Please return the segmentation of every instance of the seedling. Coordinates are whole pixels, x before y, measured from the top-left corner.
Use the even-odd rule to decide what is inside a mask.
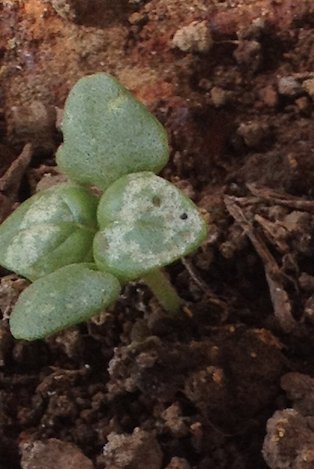
[[[195,250],[207,236],[206,225],[193,202],[169,182],[156,175],[168,161],[168,149],[166,132],[159,122],[125,89],[111,76],[101,73],[80,79],[70,93],[66,103],[62,128],[65,140],[57,153],[57,163],[61,169],[73,182],[57,185],[28,199],[0,226],[0,264],[34,282],[20,296],[11,314],[10,321],[11,332],[15,338],[30,340],[42,338],[88,319],[115,301],[120,293],[121,285],[132,280],[144,279],[168,313],[178,312],[181,301],[168,279],[160,269]],[[95,186],[105,192],[98,199],[87,186]]]

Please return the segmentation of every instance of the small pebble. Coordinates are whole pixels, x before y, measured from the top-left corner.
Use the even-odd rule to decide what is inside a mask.
[[[310,113],[311,111],[311,103],[308,97],[304,96],[297,98],[295,102],[300,112],[305,115]]]
[[[281,77],[278,81],[278,91],[280,95],[291,97],[295,97],[302,93],[302,88],[300,84],[295,78],[291,76],[286,76],[288,77]]]
[[[184,52],[190,52],[207,53],[212,48],[213,42],[207,22],[205,21],[197,22],[199,21],[193,21],[192,23],[177,30],[172,40],[172,46],[178,48]]]
[[[260,98],[264,103],[266,106],[275,108],[278,104],[278,94],[274,87],[271,85],[269,85],[264,88],[260,90],[259,94]]]
[[[306,80],[303,83],[303,87],[306,92],[310,97],[314,98],[314,78]]]
[[[147,20],[147,15],[143,13],[138,12],[134,12],[129,16],[128,20],[131,25],[143,25]]]
[[[229,96],[229,93],[223,89],[219,87],[214,86],[211,90],[210,94],[214,106],[218,108],[222,107],[227,104]]]

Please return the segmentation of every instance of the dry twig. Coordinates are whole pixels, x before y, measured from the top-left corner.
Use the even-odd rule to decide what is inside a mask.
[[[242,228],[250,240],[264,264],[266,278],[268,283],[275,316],[283,330],[287,333],[291,332],[296,329],[297,323],[293,317],[291,303],[287,293],[284,288],[284,280],[283,275],[276,261],[270,252],[261,236],[255,232],[251,223],[246,217],[243,211],[234,198],[229,196],[225,196],[224,201],[227,209],[230,214]]]

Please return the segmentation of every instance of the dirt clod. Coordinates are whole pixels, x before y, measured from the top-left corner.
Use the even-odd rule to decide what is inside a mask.
[[[308,79],[303,82],[303,87],[308,94],[313,98],[314,98],[314,78],[310,78],[312,79]]]
[[[215,86],[215,87],[212,88],[210,93],[212,101],[215,107],[219,108],[227,104],[227,103],[230,99],[230,93],[229,93],[225,90]]]
[[[113,469],[122,469],[126,468],[133,469],[145,469],[149,467],[151,469],[160,469],[162,461],[162,453],[158,443],[154,436],[151,434],[138,428],[136,428],[131,435],[112,433],[108,435],[108,443],[105,445],[104,450],[105,461],[106,467]]]
[[[186,459],[177,457],[173,457],[170,462],[165,468],[166,469],[190,469],[191,467],[189,464]]]
[[[267,435],[264,442],[263,451],[264,458],[271,469],[309,469],[313,467],[314,463],[314,437],[313,426],[314,422],[312,417],[305,417],[293,409],[287,409],[275,412],[274,416],[267,422]]]
[[[37,151],[42,151],[50,153],[55,149],[55,136],[56,112],[55,107],[46,105],[40,101],[32,101],[30,105],[24,107],[22,106],[14,106],[11,110],[12,115],[8,117],[11,127],[10,131],[13,135],[16,142],[26,143],[30,142]]]
[[[241,123],[237,131],[238,133],[243,139],[246,145],[250,148],[257,148],[261,146],[262,142],[269,137],[270,130],[266,123],[261,123],[257,121],[253,122],[251,121],[249,122]]]
[[[277,91],[274,87],[273,85],[267,85],[266,87],[261,90],[260,89],[259,95],[262,100],[267,106],[271,108],[275,108],[278,104],[279,100]]]
[[[164,410],[161,415],[162,419],[164,419],[166,427],[171,431],[173,435],[179,438],[182,437],[187,436],[189,432],[189,429],[182,414],[182,411],[178,403],[174,403],[169,407]]]
[[[301,93],[302,93],[302,88],[299,82],[292,76],[289,76],[285,77],[281,77],[278,81],[278,90],[281,95],[292,97],[295,97]]]
[[[293,403],[293,408],[301,414],[305,416],[310,416],[314,417],[314,378],[304,374],[295,372],[291,372],[281,377],[281,386],[286,392],[288,397]]]
[[[87,5],[86,1],[82,0],[49,0],[51,4],[56,11],[61,17],[66,19],[72,21],[78,20],[87,10]]]
[[[23,469],[54,469],[58,468],[77,469],[93,469],[93,464],[75,445],[55,439],[50,439],[46,441],[38,441],[21,443],[20,448],[22,454],[21,467]]]
[[[241,40],[233,54],[236,60],[239,65],[244,65],[250,68],[252,72],[256,71],[259,67],[261,63],[262,59],[262,50],[261,45],[258,41],[252,40]]]

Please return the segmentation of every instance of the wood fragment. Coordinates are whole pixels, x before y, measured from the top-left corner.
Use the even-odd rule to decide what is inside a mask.
[[[284,332],[289,333],[296,329],[297,323],[293,317],[291,304],[289,297],[284,288],[284,277],[276,261],[268,249],[264,241],[260,235],[254,231],[252,224],[247,218],[241,208],[236,202],[233,197],[225,196],[224,201],[227,209],[231,216],[239,223],[251,242],[264,264],[265,273],[269,288],[275,316]]]
[[[280,193],[268,188],[262,187],[258,187],[254,184],[247,184],[248,188],[253,195],[260,198],[260,200],[271,201],[272,203],[293,209],[307,211],[314,214],[314,200],[307,200],[296,197],[289,194]]]
[[[9,198],[9,197],[5,195],[0,192],[0,223],[11,213],[12,209],[12,202]]]
[[[229,315],[229,308],[227,302],[226,302],[217,296],[199,276],[195,271],[190,262],[182,257],[182,263],[188,272],[194,282],[206,296],[210,303],[222,310],[222,315],[221,322],[225,322]]]
[[[279,222],[274,223],[261,216],[257,214],[254,217],[254,221],[256,221],[262,228],[265,235],[270,242],[275,244],[278,249],[281,253],[285,253],[289,252],[289,247],[286,241],[287,233],[287,229]]]
[[[0,192],[1,192],[12,201],[16,201],[22,179],[28,166],[29,166],[33,153],[33,149],[31,144],[26,144],[23,149],[20,155],[15,159],[7,170],[4,174],[0,179]]]

